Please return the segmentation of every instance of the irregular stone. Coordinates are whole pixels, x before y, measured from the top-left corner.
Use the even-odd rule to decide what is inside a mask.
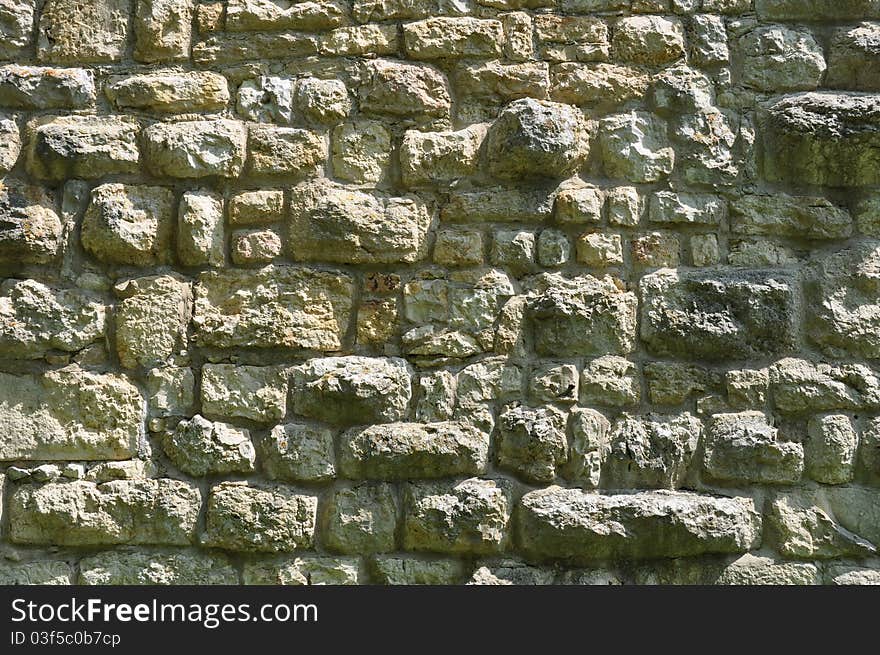
[[[148,394],[147,399],[151,417],[186,416],[190,415],[194,400],[195,378],[190,367],[173,367],[152,368],[148,371],[146,383]]]
[[[426,254],[428,229],[432,218],[427,206],[413,196],[396,197],[367,193],[324,182],[294,186],[292,200],[291,245],[293,257],[300,261],[316,260],[343,263],[372,263],[415,262]]]
[[[22,485],[14,489],[9,498],[9,537],[12,543],[61,546],[91,546],[120,544],[137,545],[188,545],[193,540],[201,502],[201,495],[197,487],[185,482],[169,479],[143,479],[139,480],[117,480],[100,484],[84,481],[53,483],[41,486]]]
[[[880,481],[880,419],[874,418],[868,420],[864,426],[861,434],[858,452],[858,464],[868,477],[874,481]]]
[[[782,354],[794,347],[795,301],[794,283],[789,275],[766,271],[732,272],[682,272],[664,269],[643,277],[640,284],[641,306],[641,337],[653,354],[678,356],[688,359],[728,360]]]
[[[432,66],[421,64],[407,64],[390,60],[378,59],[365,63],[365,79],[360,88],[360,107],[364,112],[420,120],[449,117],[451,101],[447,80],[441,72]]]
[[[241,174],[245,159],[245,148],[247,132],[243,124],[234,120],[217,119],[154,124],[144,130],[145,156],[149,170],[155,175],[185,178],[198,178],[210,176],[235,177]]]
[[[395,300],[363,300],[358,312],[356,331],[356,344],[368,344],[375,347],[383,346],[391,341],[398,330],[398,317],[397,304]]]
[[[210,421],[197,414],[192,419],[181,421],[174,430],[165,434],[163,441],[163,449],[176,467],[186,474],[197,477],[233,473],[249,473],[254,471],[255,451],[248,431],[226,423]]]
[[[370,424],[395,422],[405,418],[411,396],[410,369],[404,360],[397,358],[375,358],[356,356],[316,358],[292,369],[293,401],[293,411],[297,414],[334,424]]]
[[[851,585],[880,585],[880,569],[867,567],[856,567],[845,565],[830,565],[826,567],[826,584],[838,586]]]
[[[249,129],[247,170],[254,175],[293,175],[299,177],[314,177],[328,157],[327,148],[323,138],[305,129],[277,127],[268,125],[251,125]]]
[[[531,297],[528,306],[535,337],[535,350],[539,355],[562,356],[624,354],[633,350],[635,339],[636,303],[635,294],[623,291],[609,276],[600,279],[587,275],[568,279],[556,273],[539,275],[537,292]]]
[[[18,161],[22,145],[20,129],[16,118],[0,114],[0,175],[9,172],[15,165]]]
[[[205,188],[194,191],[187,191],[182,196],[178,210],[177,245],[177,257],[184,266],[201,266],[222,267],[225,263],[225,233],[223,213],[223,197]]]
[[[643,203],[636,187],[620,186],[606,190],[609,223],[613,225],[630,226],[637,225],[641,218]]]
[[[257,0],[230,0],[226,12],[226,29],[233,31],[253,31],[290,29],[308,31],[323,31],[348,23],[348,7],[345,3],[334,0],[319,0],[292,3]]]
[[[99,63],[118,61],[122,59],[125,53],[130,7],[130,0],[93,0],[89,2],[72,2],[68,0],[47,0],[41,10],[38,31],[38,59],[42,61],[60,62]]]
[[[602,495],[554,486],[525,494],[518,505],[517,533],[520,545],[529,556],[573,561],[618,558],[642,559],[691,556],[712,553],[741,553],[756,547],[761,540],[761,518],[751,498],[740,497],[726,498],[682,492],[648,491],[630,494]]]
[[[0,67],[0,101],[6,107],[18,109],[81,109],[89,107],[95,103],[96,93],[93,73],[85,69],[77,68],[53,68],[8,64]]]
[[[144,432],[145,406],[140,392],[127,378],[120,375],[92,373],[72,367],[48,372],[40,375],[13,375],[0,372],[0,460],[33,459],[37,460],[124,459],[135,455]]]
[[[675,159],[675,154],[668,141],[666,134],[666,126],[655,115],[644,112],[634,111],[630,113],[611,115],[600,120],[598,132],[598,143],[606,173],[613,178],[621,178],[640,183],[655,182],[665,177],[672,171]]]
[[[224,348],[236,347],[263,348],[300,348],[324,351],[340,350],[351,319],[353,284],[349,276],[339,273],[309,270],[291,266],[269,266],[258,270],[228,270],[202,273],[195,288],[194,319],[198,344]]]
[[[37,264],[50,263],[58,253],[62,232],[62,224],[56,210],[56,204],[53,195],[41,187],[0,182],[0,262],[6,263]]]
[[[571,104],[592,106],[611,109],[632,100],[644,97],[648,90],[650,77],[642,70],[634,67],[603,63],[583,64],[566,62],[554,65],[551,70],[551,86],[550,96],[552,100]]]
[[[120,300],[116,310],[116,337],[117,351],[122,367],[135,368],[139,366],[151,367],[167,361],[179,350],[186,347],[187,329],[192,310],[192,293],[189,281],[177,275],[160,275],[132,279],[116,284],[115,291]]]
[[[78,289],[54,289],[34,280],[20,280],[8,279],[0,287],[0,356],[30,359],[40,359],[51,349],[73,352],[81,350],[104,336],[107,322],[107,308],[98,297]]]
[[[331,497],[325,511],[324,538],[328,548],[342,553],[361,554],[394,551],[396,544],[396,538],[398,507],[395,491],[392,485],[383,483],[368,483],[349,488],[337,490]]]
[[[610,448],[602,473],[604,486],[617,489],[638,488],[652,488],[675,489],[684,482],[702,434],[702,424],[696,417],[686,412],[679,415],[649,415],[642,417],[625,414],[617,420],[610,436]]]
[[[450,229],[448,230],[439,230],[436,236],[433,259],[435,263],[450,267],[467,266],[478,266],[483,263],[484,240],[482,232],[476,230],[460,229]]]
[[[777,550],[784,556],[797,559],[827,559],[845,556],[862,557],[876,553],[876,548],[869,542],[850,532],[836,523],[825,511],[813,505],[810,499],[791,494],[779,494],[772,503],[769,515],[769,530],[774,540]]]
[[[492,554],[504,549],[509,539],[508,531],[512,502],[509,482],[501,480],[486,480],[471,478],[460,482],[407,483],[404,488],[404,513],[403,544],[405,549],[443,553]]]
[[[500,59],[476,63],[462,63],[455,70],[455,86],[459,93],[468,98],[481,99],[500,104],[521,98],[531,97],[544,100],[547,96],[550,83],[548,72],[548,65],[544,62],[503,63]]]
[[[810,340],[828,355],[835,357],[853,356],[871,358],[880,357],[880,303],[877,298],[880,287],[880,243],[873,241],[862,241],[852,246],[824,256],[820,256],[806,269],[804,286],[807,299],[806,331]]]
[[[662,405],[678,405],[683,403],[695,393],[708,391],[712,386],[712,378],[704,368],[698,366],[672,362],[649,362],[644,365],[645,378],[647,385],[649,398],[652,403]]]
[[[614,54],[623,61],[658,66],[669,63],[685,55],[684,29],[679,19],[644,15],[623,18],[615,22],[612,44]]]
[[[781,441],[778,437],[778,430],[769,424],[765,415],[760,412],[749,411],[740,413],[714,414],[707,428],[703,463],[704,473],[714,480],[739,483],[778,484],[791,484],[799,481],[804,467],[804,457],[803,446],[798,443]]]
[[[231,259],[235,265],[244,266],[267,264],[281,256],[283,248],[281,241],[281,237],[277,231],[269,229],[262,230],[247,230],[234,232],[232,236]]]
[[[393,423],[349,430],[342,435],[340,441],[340,467],[342,474],[349,478],[387,480],[450,477],[461,475],[477,475],[485,472],[488,460],[489,435],[466,423],[455,422],[424,423]]]
[[[530,566],[513,560],[505,560],[494,566],[481,566],[473,574],[470,581],[465,584],[472,585],[548,585],[553,584],[554,575],[553,571]]]
[[[719,225],[725,217],[726,203],[716,196],[705,194],[689,194],[660,191],[651,195],[649,203],[648,215],[649,221],[654,223],[707,225]]]
[[[796,197],[781,193],[770,195],[745,195],[733,201],[730,207],[732,231],[739,234],[759,236],[781,236],[822,239],[847,238],[852,234],[852,219],[847,211],[820,197]]]
[[[256,552],[277,552],[311,548],[313,544],[317,510],[317,496],[296,494],[292,489],[280,486],[255,486],[245,482],[223,482],[211,489],[207,504],[206,530],[201,542],[206,546],[235,551]]]
[[[65,116],[61,117],[44,116],[33,119],[28,125],[28,172],[37,178],[53,180],[61,180],[69,178],[98,178],[106,175],[136,173],[139,165],[138,135],[140,130],[139,124],[131,118],[114,116]]]
[[[834,366],[792,358],[785,358],[774,364],[769,370],[771,394],[776,408],[782,412],[792,414],[840,409],[860,409],[880,406],[880,381],[872,371],[863,365],[850,365]]]
[[[0,562],[0,585],[6,586],[11,585],[71,585],[72,567],[65,561],[45,561],[37,560],[25,562],[12,562],[6,561]],[[0,12],[0,21],[5,17]]]
[[[827,68],[821,48],[811,33],[805,30],[798,30],[776,25],[769,25],[760,27],[739,37],[736,46],[742,61],[742,77],[744,84],[760,91],[773,92],[787,92],[817,89]]]
[[[479,159],[479,150],[486,133],[486,125],[477,124],[458,131],[436,132],[423,132],[416,130],[410,130],[405,133],[400,149],[400,162],[401,174],[404,184],[409,187],[447,183],[460,178],[472,175],[476,172]]]
[[[426,20],[403,24],[403,36],[407,55],[416,60],[439,59],[454,57],[493,57],[501,54],[501,47],[504,37],[501,21],[488,19],[484,20],[467,17],[433,17]]]
[[[453,191],[441,212],[441,219],[446,221],[476,223],[489,222],[539,222],[551,216],[553,203],[544,193],[505,187],[490,187],[474,191]]]
[[[571,411],[572,436],[569,460],[564,469],[566,477],[583,488],[596,488],[600,485],[602,468],[610,448],[610,436],[611,424],[605,416],[593,409],[576,408]]]
[[[566,234],[560,231],[549,229],[545,229],[538,234],[536,254],[536,258],[539,265],[547,267],[553,267],[560,266],[568,262],[571,257],[571,245]]]
[[[340,179],[361,184],[378,184],[386,181],[391,164],[391,155],[392,149],[391,134],[381,121],[359,120],[337,126],[332,132],[332,155],[331,159],[334,175]]]
[[[693,63],[700,66],[711,66],[724,65],[729,61],[730,55],[728,44],[728,36],[724,20],[721,16],[706,13],[690,16],[688,40],[690,58]]]
[[[237,98],[237,111],[243,118],[253,121],[264,123],[290,123],[293,118],[293,103],[294,83],[291,78],[272,76],[262,76],[253,79],[245,80],[239,87]]]
[[[319,557],[309,556],[278,560],[245,562],[242,579],[244,585],[355,585],[359,583],[359,561],[355,558]]]
[[[238,573],[224,556],[185,552],[164,553],[158,552],[106,551],[80,560],[77,584],[85,585],[238,585]]]
[[[248,33],[218,32],[220,33],[206,35],[205,39],[193,44],[192,51],[193,60],[200,66],[223,66],[263,59],[293,59],[318,54],[319,39],[314,36],[296,32]]]
[[[539,402],[578,402],[578,382],[579,374],[576,366],[569,364],[563,364],[559,365],[551,363],[533,367],[529,383],[529,394],[532,400]]]
[[[877,502],[880,491],[876,488],[870,488],[850,486],[835,486],[824,488],[824,499],[827,503],[827,511],[842,527],[875,545],[880,545],[880,507]]]
[[[135,40],[133,55],[136,60],[151,63],[161,61],[174,61],[183,60],[189,57],[192,40],[191,30],[195,3],[191,0],[139,0],[136,5],[133,25]]]
[[[509,365],[505,358],[488,358],[467,366],[458,373],[457,380],[457,399],[459,408],[470,408],[485,402],[509,399],[520,395],[523,382],[521,369],[516,366]]]
[[[734,185],[744,171],[741,151],[749,146],[738,149],[737,142],[743,143],[747,138],[742,135],[750,128],[732,112],[708,109],[692,113],[684,113],[673,120],[671,135],[677,146],[677,162],[684,178],[689,183],[698,184],[730,186]]]
[[[148,266],[167,262],[172,228],[173,194],[171,189],[162,187],[108,183],[94,188],[91,193],[91,201],[83,219],[81,238],[84,249],[99,260],[108,263],[138,266]]]
[[[519,230],[500,230],[495,232],[490,255],[490,260],[492,264],[503,267],[509,270],[515,275],[519,276],[531,270],[534,266],[536,238],[534,232]]]
[[[596,358],[585,363],[580,384],[580,396],[583,403],[589,405],[596,404],[619,407],[638,404],[641,397],[639,378],[636,364],[624,358],[611,355]]]
[[[33,33],[34,17],[36,10],[36,2],[32,0],[6,0],[0,7],[0,58],[6,59],[20,56],[21,52],[33,43]]]
[[[201,388],[201,398],[202,410],[209,418],[242,418],[261,423],[270,423],[282,418],[286,413],[287,389],[287,371],[282,366],[239,366],[231,364],[206,364],[202,367]]]
[[[325,428],[295,423],[287,423],[274,427],[268,436],[260,442],[259,450],[262,466],[269,479],[296,482],[321,482],[333,479],[336,474],[333,433]]]
[[[755,9],[760,19],[775,20],[835,21],[860,20],[868,18],[880,18],[880,9],[873,0],[844,0],[831,6],[821,0],[755,0]]]
[[[826,484],[840,484],[852,481],[854,473],[858,443],[858,437],[849,418],[845,415],[812,416],[807,425],[807,437],[804,442],[805,466],[807,475],[815,481]]]
[[[831,88],[848,89],[862,91],[880,91],[880,23],[864,22],[854,27],[837,29],[831,41],[826,86]]]
[[[499,439],[496,445],[496,453],[499,467],[513,472],[525,480],[531,482],[552,482],[557,474],[557,469],[562,467],[568,459],[568,444],[566,436],[567,413],[552,406],[546,406],[535,409],[523,407],[517,403],[504,408],[499,417]]]
[[[563,104],[526,98],[513,101],[503,109],[487,132],[485,157],[489,172],[497,178],[513,180],[536,177],[566,177],[578,169],[589,154],[589,127],[584,116],[578,109]]]
[[[322,45],[322,53],[337,56],[380,55],[392,55],[399,52],[397,24],[370,24],[337,28],[325,35]]]
[[[425,560],[420,559],[390,556],[376,557],[373,563],[373,577],[379,584],[392,585],[443,585],[460,584],[464,576],[464,568],[461,561],[454,559],[447,559]]]
[[[537,14],[534,18],[534,32],[540,58],[551,61],[605,61],[609,56],[610,50],[608,25],[604,20],[591,16],[560,16],[545,14]]]
[[[658,561],[635,571],[634,580],[636,584],[663,585],[809,585],[821,584],[819,570],[815,565],[798,562],[780,561],[747,553],[731,561],[727,558],[722,559],[684,558]]]
[[[662,232],[651,232],[630,240],[630,250],[633,263],[637,269],[652,268],[677,268],[680,262],[681,245],[677,236]]]
[[[764,141],[763,156],[763,172],[767,181],[792,182],[798,184],[843,187],[859,187],[877,185],[880,181],[880,96],[825,93],[806,93],[784,97],[760,113]]]
[[[215,111],[225,108],[230,98],[226,77],[206,70],[180,73],[153,73],[120,78],[104,88],[108,99],[118,107],[123,108],[165,113],[182,113],[202,111]]]
[[[299,80],[296,84],[294,98],[297,108],[308,119],[316,123],[329,124],[335,124],[345,119],[351,111],[352,104],[346,85],[339,79],[326,80],[313,77],[308,77]]]

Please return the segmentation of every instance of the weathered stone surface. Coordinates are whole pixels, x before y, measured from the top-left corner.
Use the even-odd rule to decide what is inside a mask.
[[[78,68],[54,68],[29,66],[11,65],[0,66],[0,101],[6,107],[18,109],[82,109],[94,104],[96,97],[94,77],[89,70]]]
[[[222,555],[207,555],[191,552],[177,552],[171,553],[151,552],[107,551],[81,559],[77,584],[86,585],[231,585],[238,584],[238,573]]]
[[[491,585],[495,586],[506,585],[548,585],[554,583],[554,571],[550,569],[544,569],[527,565],[515,560],[503,560],[496,565],[490,566],[480,566],[473,574],[471,578],[466,584],[471,585]]]
[[[645,112],[634,111],[630,113],[612,115],[600,120],[598,131],[598,144],[606,173],[613,178],[620,178],[639,183],[655,182],[665,177],[672,171],[675,160],[675,153],[667,140],[666,127],[655,115]]]
[[[335,176],[348,182],[377,184],[386,180],[390,172],[392,147],[391,134],[381,121],[360,120],[336,126],[332,134],[332,145],[331,162]]]
[[[556,365],[552,363],[533,367],[529,383],[529,395],[533,401],[542,402],[576,402],[578,398],[578,383],[579,374],[577,368],[573,365],[568,364]]]
[[[355,558],[320,557],[308,556],[289,559],[280,559],[245,562],[243,574],[243,585],[353,585],[359,583],[359,561]]]
[[[765,415],[759,412],[750,412],[719,414],[713,415],[707,428],[704,448],[703,467],[705,474],[715,480],[737,483],[792,484],[800,480],[804,466],[803,446],[799,443],[780,441],[777,428],[769,424]]]
[[[147,399],[151,416],[167,417],[172,416],[184,416],[189,414],[194,403],[195,376],[190,368],[169,366],[168,367],[154,368],[148,371],[146,384],[148,395]]]
[[[253,230],[237,231],[233,233],[232,238],[231,258],[234,264],[241,266],[257,265],[270,263],[281,255],[282,251],[281,237],[277,231],[269,229]]]
[[[535,349],[538,354],[552,356],[572,356],[585,355],[624,354],[633,350],[635,339],[636,307],[637,302],[634,293],[623,291],[610,276],[600,279],[587,275],[569,279],[557,274],[545,274],[539,277],[537,290],[529,303],[529,310],[535,335]]]
[[[818,21],[829,20],[858,20],[866,18],[880,18],[880,9],[873,0],[844,0],[833,5],[827,4],[821,0],[755,0],[755,8],[759,16],[764,19]]]
[[[201,344],[224,348],[243,346],[253,348],[303,348],[324,351],[339,350],[350,321],[353,289],[351,278],[345,274],[311,270],[287,266],[269,266],[257,271],[234,270],[202,273],[195,288],[194,319],[197,340]]]
[[[525,494],[519,503],[517,536],[523,549],[531,556],[575,561],[623,557],[637,559],[690,556],[708,553],[744,553],[761,542],[761,519],[751,499],[741,497],[725,498],[680,492],[650,491],[631,494],[603,495],[555,486]]]
[[[861,187],[880,184],[880,119],[880,97],[872,95],[808,93],[784,97],[761,113],[764,140],[763,157],[764,175],[768,180],[838,187]]]
[[[291,175],[299,177],[314,176],[328,156],[325,142],[321,137],[307,130],[296,128],[287,128],[264,125],[251,125],[249,130],[248,147],[248,171],[254,175]]]
[[[534,18],[534,33],[538,48],[538,54],[543,59],[551,61],[603,61],[608,58],[610,49],[608,24],[602,19],[591,16],[562,16],[543,14],[537,14]]]
[[[21,133],[18,122],[14,116],[9,116],[4,114],[0,114],[0,174],[4,174],[13,169],[17,162],[21,153],[22,144]]]
[[[874,418],[866,422],[861,433],[858,454],[858,464],[867,476],[874,481],[880,481],[880,419]]]
[[[148,167],[155,175],[185,178],[200,178],[209,176],[236,177],[242,172],[245,159],[246,130],[243,124],[232,120],[218,119],[214,120],[184,121],[172,123],[157,123],[144,130],[145,157]]]
[[[659,355],[673,355],[688,359],[739,359],[785,353],[794,347],[795,311],[794,283],[788,274],[771,271],[729,272],[682,272],[664,269],[643,277],[640,284],[641,305],[641,337],[652,353]]]
[[[826,567],[825,584],[838,586],[851,585],[880,585],[880,569],[868,567],[858,567],[846,565],[830,565]]]
[[[62,62],[111,62],[121,60],[125,52],[130,6],[129,0],[91,0],[84,2],[77,0],[47,0],[41,11],[38,29],[38,57],[41,61]]]
[[[210,421],[197,414],[192,419],[181,421],[173,431],[166,433],[163,442],[164,451],[175,465],[183,472],[193,476],[216,475],[230,473],[248,473],[254,471],[255,452],[248,430],[238,428],[229,424]]]
[[[118,283],[114,289],[121,300],[116,308],[116,331],[117,353],[123,367],[154,366],[168,360],[176,351],[185,346],[187,329],[192,309],[192,293],[189,281],[175,275],[164,275],[136,278]]]
[[[344,3],[333,0],[318,0],[310,2],[283,3],[260,0],[230,0],[227,9],[226,27],[231,31],[252,31],[290,29],[309,31],[320,31],[347,24],[347,7]]]
[[[474,223],[487,222],[537,222],[549,217],[552,213],[553,203],[548,201],[546,194],[506,187],[491,187],[487,189],[453,192],[441,213],[441,219],[445,221]]]
[[[398,504],[393,485],[382,483],[367,483],[350,488],[338,490],[333,494],[325,511],[325,538],[328,547],[338,552],[358,554],[395,551],[398,510]]]
[[[769,370],[770,391],[776,408],[783,413],[792,414],[839,409],[873,408],[880,404],[880,379],[866,366],[854,364],[837,366],[793,358],[785,358],[775,363]]]
[[[825,559],[843,556],[862,557],[876,553],[876,548],[869,542],[839,525],[823,509],[813,506],[812,499],[800,497],[794,494],[780,494],[772,503],[769,515],[769,530],[774,539],[776,548],[783,556],[799,559]]]
[[[863,91],[880,91],[880,23],[864,22],[854,27],[838,29],[833,36],[830,47],[826,86],[833,88]]]
[[[406,132],[400,149],[400,161],[401,173],[404,184],[410,187],[446,183],[476,173],[480,147],[486,134],[486,125],[477,124],[458,131],[436,132],[432,133],[412,130]]]
[[[0,58],[7,58],[19,56],[23,49],[27,48],[33,42],[33,33],[34,17],[36,10],[36,2],[32,0],[6,0],[0,7]]]
[[[817,88],[826,70],[826,65],[821,48],[809,31],[792,29],[782,26],[764,26],[749,32],[737,39],[737,48],[742,60],[743,83],[758,90],[768,92],[786,92],[810,90]]]
[[[371,55],[392,55],[398,52],[399,48],[398,30],[396,24],[370,24],[342,27],[333,30],[323,38],[322,53],[341,56]]]
[[[804,442],[805,468],[808,476],[818,482],[828,484],[840,484],[852,481],[853,477],[858,445],[858,437],[849,418],[845,415],[812,416],[807,427],[807,436]]]
[[[7,263],[40,264],[52,262],[58,252],[62,230],[62,223],[56,211],[56,205],[53,195],[42,187],[0,182],[0,262]]]
[[[295,423],[288,423],[274,427],[268,436],[261,440],[259,447],[260,459],[267,477],[273,480],[296,482],[320,482],[332,479],[336,473],[333,433],[325,428]]]
[[[447,80],[439,70],[429,65],[407,64],[389,60],[380,59],[365,63],[365,80],[360,89],[360,108],[369,113],[421,120],[447,117],[450,111],[451,101]]]
[[[503,63],[500,59],[476,63],[461,64],[455,69],[455,86],[458,91],[476,99],[483,99],[493,102],[502,103],[521,98],[530,97],[541,99],[547,98],[550,82],[548,72],[548,65],[544,62]]]
[[[84,481],[53,483],[42,486],[22,485],[14,489],[9,497],[10,538],[14,543],[83,546],[126,544],[187,545],[193,540],[202,496],[196,487],[182,481],[167,479],[143,479],[139,480],[117,480],[100,484]]]
[[[90,203],[83,220],[81,237],[84,248],[97,259],[108,263],[146,266],[167,262],[172,228],[173,196],[172,190],[162,187],[108,183],[96,187],[92,190]]]
[[[388,423],[402,420],[406,416],[411,396],[410,369],[404,360],[396,358],[375,358],[356,356],[315,358],[292,369],[293,413],[335,424],[355,424]]]
[[[240,366],[229,364],[206,364],[202,367],[201,390],[202,409],[208,417],[242,418],[262,423],[269,423],[283,417],[286,412],[287,390],[287,371],[281,366]]]
[[[460,561],[453,559],[442,559],[424,560],[420,559],[389,556],[375,557],[372,574],[378,583],[389,585],[421,585],[460,584],[464,577],[464,567]]]
[[[205,39],[194,44],[192,48],[192,58],[198,64],[204,66],[221,66],[246,62],[256,59],[287,59],[312,55],[318,52],[319,42],[316,36],[295,32],[246,33],[219,32],[207,35]]]
[[[133,19],[135,42],[133,55],[136,60],[146,62],[159,62],[183,60],[188,58],[192,41],[191,28],[195,4],[194,0],[137,0]]]
[[[671,62],[683,56],[685,49],[683,26],[679,20],[655,16],[631,16],[615,22],[612,44],[615,55],[624,61],[657,66]]]
[[[641,393],[637,368],[634,363],[624,358],[611,355],[596,358],[586,363],[582,373],[580,385],[580,395],[582,402],[588,405],[626,406],[638,404],[641,397]]]
[[[489,129],[486,138],[485,155],[489,172],[497,178],[518,180],[523,178],[546,177],[563,178],[574,172],[585,160],[589,153],[589,128],[584,116],[578,109],[563,104],[525,98],[508,104]]]
[[[200,111],[214,111],[224,108],[230,100],[227,79],[218,73],[197,71],[182,73],[151,73],[120,78],[105,88],[108,99],[121,109],[131,109],[165,113],[182,113]]]
[[[0,585],[71,585],[72,567],[65,561],[39,561],[16,562],[4,561],[0,562]]]
[[[385,480],[452,477],[458,475],[476,475],[484,473],[487,465],[489,445],[489,435],[466,423],[454,422],[423,423],[393,423],[349,430],[340,437],[340,471],[347,477]]]
[[[596,106],[602,108],[613,108],[632,100],[644,96],[648,89],[650,79],[646,72],[638,68],[605,63],[587,64],[570,63],[566,62],[553,66],[551,70],[551,100],[580,105]]]
[[[878,502],[880,491],[876,488],[871,488],[852,486],[836,486],[824,488],[824,499],[827,504],[828,513],[834,517],[836,522],[847,530],[868,541],[875,546],[880,546],[880,506]]]
[[[293,258],[300,261],[316,260],[343,263],[370,263],[415,262],[426,254],[427,234],[432,218],[429,208],[420,200],[411,196],[397,197],[368,193],[325,182],[315,182],[294,187],[292,196],[291,245]]]
[[[484,20],[466,17],[459,18],[445,17],[435,17],[426,20],[408,23],[403,26],[403,37],[407,53],[411,58],[420,60],[456,57],[492,57],[501,54],[501,47],[503,39],[503,31],[501,22],[497,20]]]
[[[492,554],[500,551],[507,545],[509,538],[508,526],[512,507],[510,485],[506,481],[471,478],[461,482],[409,483],[404,488],[404,513],[403,544],[405,549],[410,550],[446,553]]]
[[[317,512],[317,496],[297,494],[289,488],[278,486],[258,487],[245,482],[224,482],[212,488],[207,502],[206,531],[202,541],[205,545],[235,551],[276,552],[310,548],[313,543]]]
[[[636,570],[633,577],[636,584],[663,585],[803,585],[821,585],[821,574],[819,568],[813,564],[800,562],[782,561],[747,553],[731,560],[727,559],[682,558],[657,561]]]
[[[225,234],[223,212],[223,200],[221,196],[207,189],[186,192],[182,195],[178,211],[177,240],[177,257],[184,266],[204,266],[221,267],[225,262]]]
[[[608,454],[610,444],[609,440],[611,425],[605,416],[593,409],[577,408],[571,411],[571,428],[572,436],[569,454],[569,461],[564,470],[565,476],[583,488],[596,488],[600,485],[602,467]]]
[[[33,119],[28,125],[28,172],[41,179],[58,180],[74,177],[97,178],[105,175],[137,172],[140,157],[137,142],[140,129],[139,124],[131,118],[115,116],[72,116],[56,117],[47,116]]]
[[[659,488],[676,489],[685,479],[702,434],[702,424],[696,417],[686,412],[680,415],[650,415],[643,417],[626,414],[616,421],[610,437],[610,449],[603,467],[603,484],[606,488],[627,489]]]
[[[504,408],[499,417],[499,430],[496,451],[499,467],[513,472],[525,480],[531,482],[549,482],[555,479],[558,467],[562,467],[568,460],[568,444],[566,436],[567,414],[552,406],[531,409],[515,404]]]
[[[872,358],[880,357],[880,303],[877,298],[880,281],[880,242],[864,241],[825,256],[819,256],[806,272],[805,290],[808,301],[806,323],[808,337],[827,354],[836,357],[851,355]]]
[[[732,202],[730,207],[731,227],[735,233],[759,236],[785,236],[801,238],[830,239],[849,237],[852,233],[852,219],[846,210],[821,197],[801,197],[778,193],[771,195],[745,195]]]
[[[719,197],[706,194],[689,194],[660,191],[651,195],[649,203],[648,216],[650,222],[655,223],[707,225],[719,225],[725,216],[725,204]]]
[[[74,367],[35,375],[14,375],[0,373],[0,460],[31,459],[42,460],[123,459],[134,456],[143,433],[144,401],[138,389],[125,377],[119,375],[93,373]]]

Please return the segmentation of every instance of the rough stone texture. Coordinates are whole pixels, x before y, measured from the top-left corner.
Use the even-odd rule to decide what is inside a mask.
[[[691,556],[709,553],[740,553],[752,549],[760,542],[761,519],[751,499],[742,497],[724,498],[679,492],[645,491],[633,494],[601,495],[556,486],[526,494],[518,504],[518,539],[524,550],[535,557],[576,561],[615,558],[646,558]]]
[[[864,0],[0,0],[0,582],[40,584],[867,584],[880,582],[880,284],[880,2]]]
[[[144,401],[138,389],[124,376],[113,374],[98,374],[72,367],[37,375],[12,375],[0,372],[0,460],[33,459],[39,460],[124,459],[136,454],[139,438],[143,435]]]

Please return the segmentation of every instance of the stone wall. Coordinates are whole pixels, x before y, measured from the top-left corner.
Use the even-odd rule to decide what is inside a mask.
[[[2,492],[0,582],[80,583],[855,583],[880,582],[880,182],[880,4],[872,0],[260,0],[0,0],[0,488]]]

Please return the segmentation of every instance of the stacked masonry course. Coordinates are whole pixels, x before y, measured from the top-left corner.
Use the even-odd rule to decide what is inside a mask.
[[[875,0],[88,0],[0,0],[0,583],[345,584],[880,583],[880,4]]]

